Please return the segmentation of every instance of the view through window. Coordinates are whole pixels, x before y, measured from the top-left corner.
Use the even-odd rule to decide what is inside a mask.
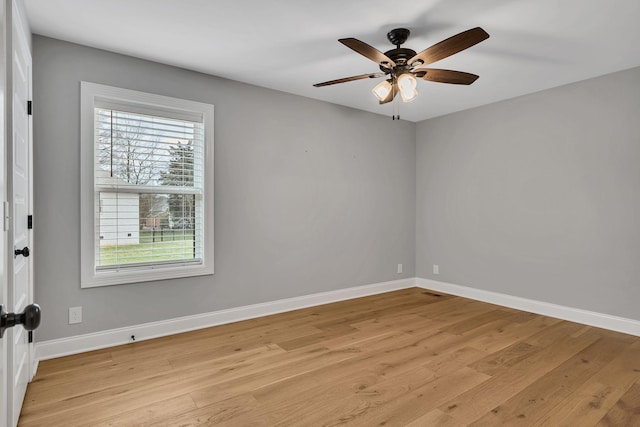
[[[96,269],[129,268],[171,263],[199,262],[202,256],[204,132],[202,123],[100,107],[95,107],[95,200],[97,204],[95,221],[96,245]]]

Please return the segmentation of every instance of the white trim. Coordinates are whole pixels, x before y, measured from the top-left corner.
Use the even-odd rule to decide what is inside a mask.
[[[468,298],[525,311],[597,327],[633,335],[640,336],[640,321],[571,307],[504,294],[423,278],[416,278],[416,286],[426,289]]]
[[[81,288],[116,285],[214,274],[214,171],[214,106],[209,104],[82,81],[80,110],[81,128],[80,138],[81,170],[81,248]],[[134,105],[136,110],[152,112],[169,117],[196,119],[204,124],[204,138],[205,142],[203,162],[205,196],[204,200],[203,225],[203,250],[202,263],[178,265],[157,265],[152,268],[97,271],[95,264],[96,231],[95,224],[95,202],[94,155],[94,111],[95,105],[107,102]]]
[[[71,337],[40,342],[36,343],[36,360],[38,361],[125,344],[130,342],[131,335],[135,335],[136,341],[140,341],[210,327],[314,306],[387,292],[414,287],[415,283],[414,278],[409,278],[349,288],[303,296],[256,304],[213,312],[148,323]]]
[[[35,346],[35,344],[33,344],[31,363],[31,370],[32,376],[29,381],[30,382],[32,381],[35,376],[36,373],[39,365],[39,361],[37,358],[37,354]]]
[[[640,321],[503,294],[422,278],[403,279],[343,289],[223,310],[207,313],[136,325],[94,333],[40,342],[36,343],[35,373],[39,361],[130,343],[130,335],[136,335],[136,341],[145,340],[284,312],[414,287],[418,287],[548,316],[634,335],[640,336]]]

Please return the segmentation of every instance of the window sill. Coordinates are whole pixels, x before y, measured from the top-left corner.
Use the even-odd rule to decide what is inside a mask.
[[[136,270],[125,269],[118,271],[104,271],[84,273],[81,282],[81,288],[88,288],[119,285],[144,282],[191,277],[207,275],[214,275],[214,270],[213,265],[203,265],[193,266],[163,266],[155,268]]]

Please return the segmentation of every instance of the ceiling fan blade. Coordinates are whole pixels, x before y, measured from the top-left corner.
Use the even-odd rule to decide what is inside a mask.
[[[451,70],[438,69],[422,68],[418,68],[413,71],[419,76],[422,72],[425,74],[421,77],[425,80],[434,82],[465,85],[469,85],[476,81],[480,76],[474,74]]]
[[[356,52],[381,65],[391,68],[395,66],[395,62],[388,57],[383,53],[371,46],[357,39],[353,38],[345,38],[343,39],[339,39],[338,41]]]
[[[364,74],[356,76],[348,77],[319,83],[312,85],[315,87],[321,87],[335,84],[348,82],[368,78],[378,78],[386,75],[383,73],[371,73],[367,74]]]
[[[397,83],[394,83],[393,86],[392,91],[390,91],[386,98],[380,101],[379,102],[380,105],[385,104],[392,101],[397,94],[398,92],[398,87]]]
[[[453,36],[438,43],[428,48],[417,54],[408,61],[408,64],[412,64],[418,60],[422,60],[424,65],[430,64],[443,59],[475,45],[490,37],[481,27],[476,27]]]

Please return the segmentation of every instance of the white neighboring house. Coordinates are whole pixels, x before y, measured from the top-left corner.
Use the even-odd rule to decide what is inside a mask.
[[[99,238],[101,247],[120,245],[139,244],[139,231],[140,227],[139,214],[139,195],[135,193],[131,193],[101,192],[99,199]],[[96,176],[103,185],[112,180],[115,187],[119,184],[126,185],[126,182],[118,178],[110,177],[107,171],[96,172]]]

